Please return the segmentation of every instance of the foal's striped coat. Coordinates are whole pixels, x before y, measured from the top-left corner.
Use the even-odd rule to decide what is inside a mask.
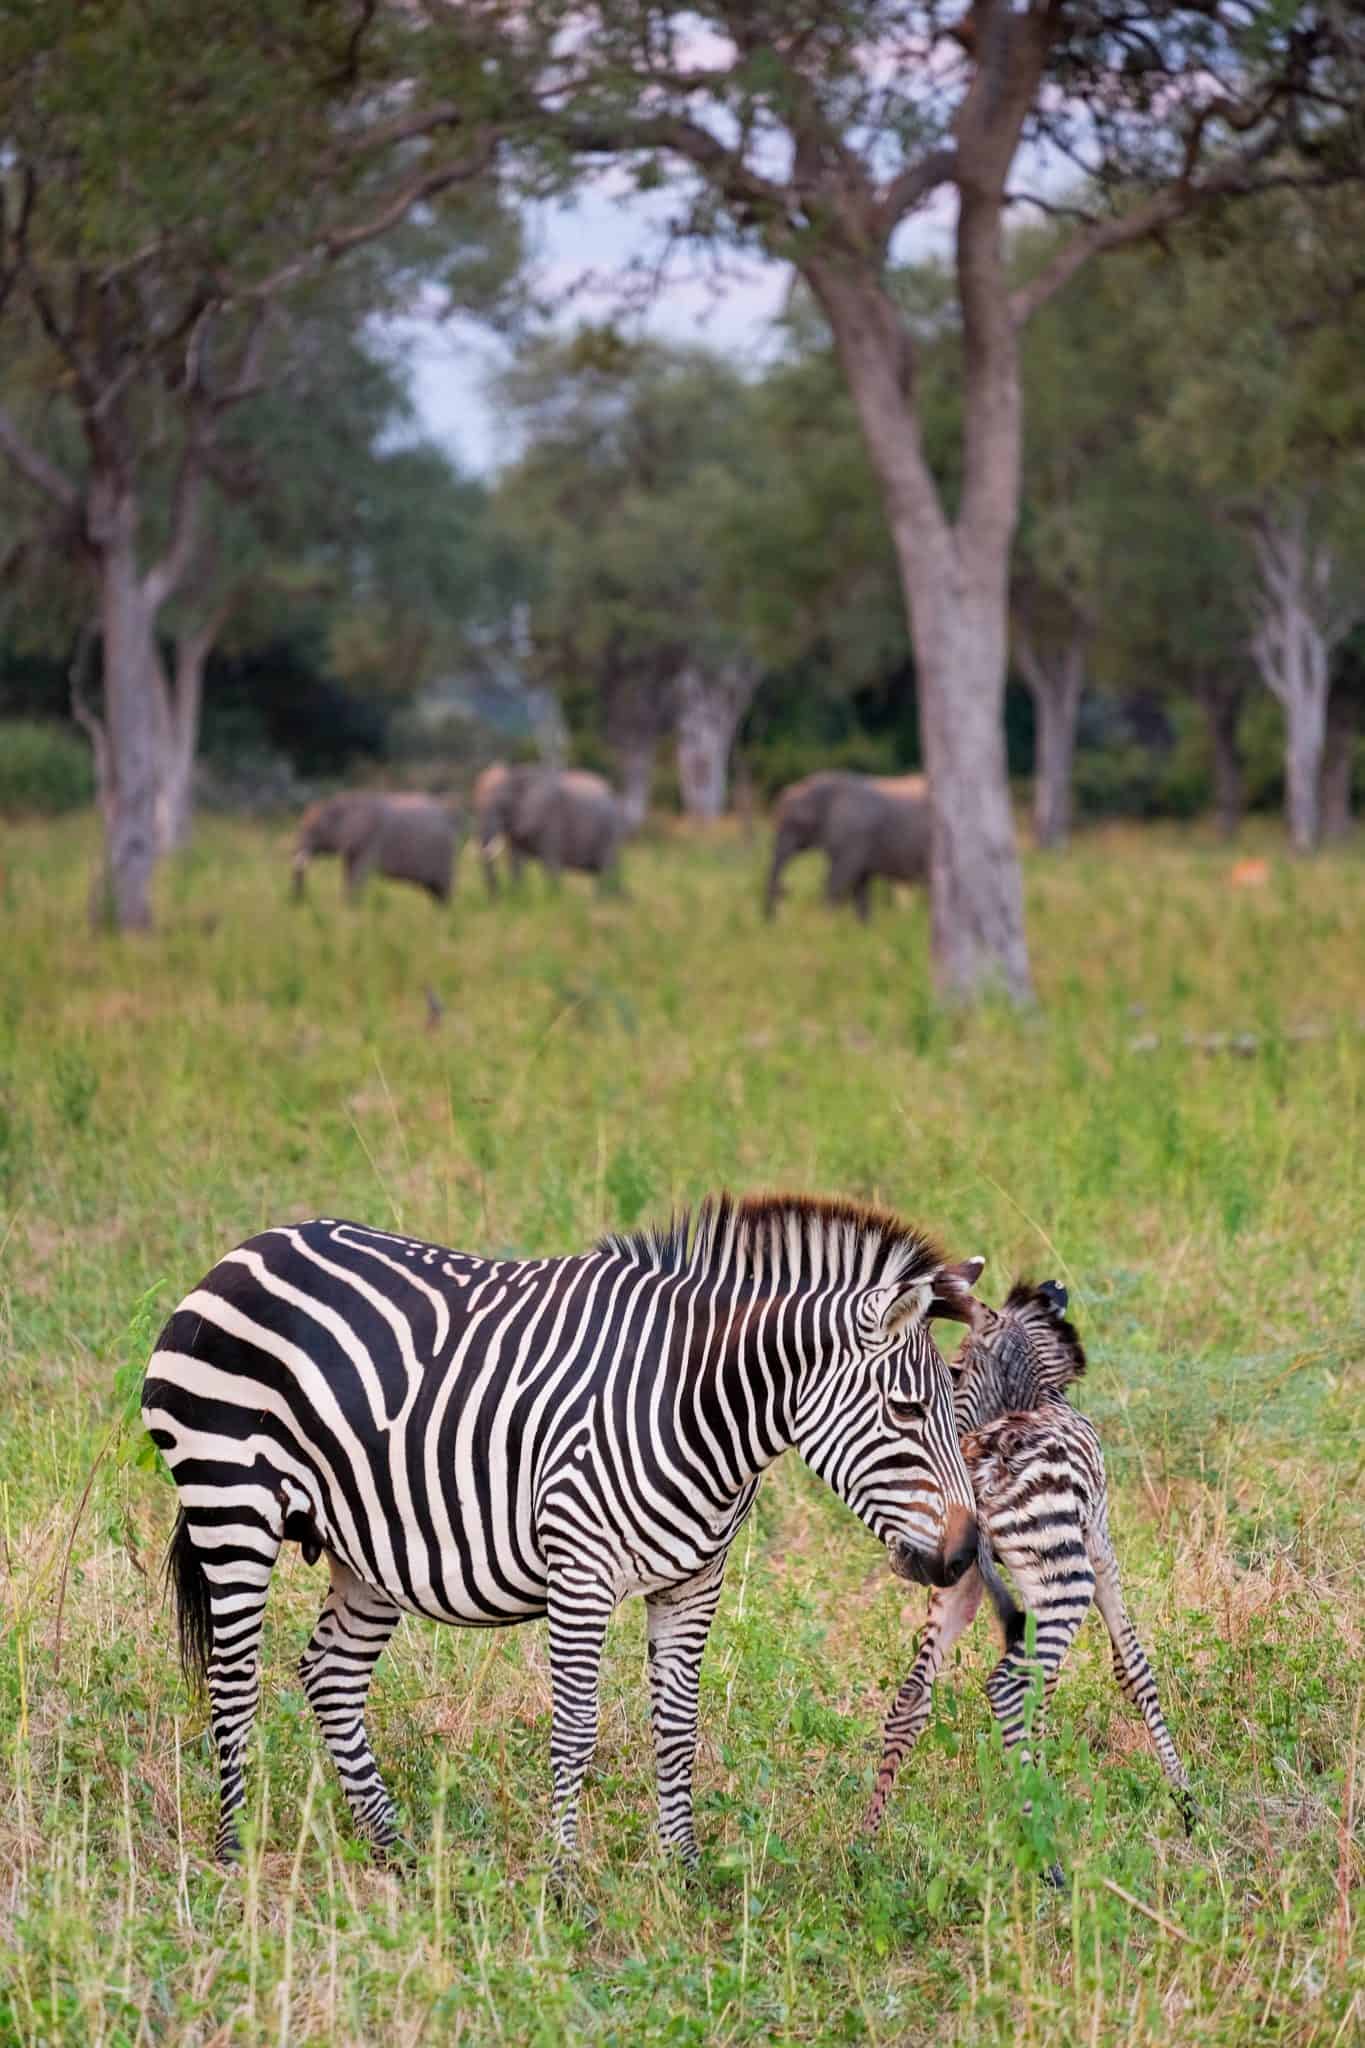
[[[1000,1313],[979,1305],[976,1326],[954,1365],[956,1418],[977,1501],[982,1563],[955,1586],[934,1592],[918,1655],[885,1723],[883,1756],[863,1826],[877,1829],[899,1767],[928,1721],[934,1684],[951,1647],[975,1616],[984,1589],[989,1591],[1006,1632],[1006,1651],[987,1681],[988,1696],[1008,1747],[1026,1745],[1025,1707],[1031,1679],[1040,1668],[1049,1701],[1063,1660],[1091,1604],[1097,1604],[1112,1638],[1114,1671],[1121,1690],[1143,1715],[1188,1829],[1198,1812],[1160,1707],[1155,1681],[1125,1606],[1109,1526],[1107,1483],[1101,1445],[1093,1424],[1071,1406],[1065,1389],[1085,1370],[1085,1351],[1066,1316],[1067,1294],[1058,1284],[1017,1282]],[[1024,1617],[993,1570],[992,1558],[1006,1567],[1037,1630],[1033,1656],[1024,1647]]]

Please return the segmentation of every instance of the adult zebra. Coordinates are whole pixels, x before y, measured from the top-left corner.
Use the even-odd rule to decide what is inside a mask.
[[[938,1586],[954,1583],[976,1558],[973,1494],[955,1433],[950,1380],[927,1327],[935,1314],[969,1321],[980,1261],[950,1267],[927,1239],[892,1216],[844,1203],[786,1196],[735,1201],[722,1195],[662,1233],[608,1238],[583,1255],[526,1261],[491,1261],[329,1218],[263,1232],[223,1258],[171,1316],[149,1364],[141,1412],[179,1487],[180,1511],[169,1559],[187,1671],[206,1674],[221,1778],[220,1859],[235,1855],[246,1743],[258,1697],[261,1626],[270,1573],[284,1541],[329,1560],[331,1587],[299,1669],[358,1825],[382,1848],[394,1840],[396,1818],[362,1720],[372,1668],[403,1611],[455,1624],[496,1626],[549,1616],[553,1767],[559,1854],[575,1849],[578,1795],[596,1740],[599,1666],[609,1612],[628,1593],[646,1597],[661,1835],[690,1863],[697,1855],[692,1808],[699,1669],[730,1545],[769,1462],[792,1445],[886,1544],[897,1572]]]

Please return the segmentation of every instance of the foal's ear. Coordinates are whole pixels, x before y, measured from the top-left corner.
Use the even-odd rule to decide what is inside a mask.
[[[932,1291],[927,1314],[932,1317],[963,1322],[975,1330],[985,1309],[972,1292],[986,1262],[983,1256],[977,1255],[960,1262],[939,1267],[932,1277]]]

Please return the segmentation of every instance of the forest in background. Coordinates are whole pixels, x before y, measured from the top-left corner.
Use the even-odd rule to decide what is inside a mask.
[[[1281,785],[1291,843],[1304,854],[1350,822],[1361,692],[1362,283],[1365,45],[1355,13],[1300,0],[1127,0],[1115,9],[865,0],[818,10],[603,0],[591,8],[328,0],[225,20],[202,0],[15,9],[0,38],[0,500],[5,690],[11,709],[64,709],[86,736],[105,842],[91,912],[122,930],[149,926],[158,863],[187,841],[198,791],[287,791],[295,775],[410,763],[458,783],[486,752],[519,747],[611,763],[633,821],[659,792],[665,750],[683,806],[705,817],[723,810],[737,740],[747,790],[824,763],[927,770],[933,972],[941,995],[1033,994],[1009,772],[1030,769],[1038,843],[1063,844],[1076,808],[1187,811],[1212,798],[1224,827],[1276,792],[1265,694],[1282,714]],[[625,276],[619,318],[571,332],[525,251],[526,207],[599,178],[607,167],[620,195],[667,195],[659,274],[674,247],[724,268],[735,251],[788,266],[791,288],[781,345],[761,372],[642,338]],[[413,312],[492,323],[511,345],[496,401],[516,427],[515,454],[496,478],[470,478],[420,432],[403,366],[377,338]],[[25,725],[7,735],[10,791],[61,785],[60,738]],[[933,208],[951,252],[927,264],[906,257]]]

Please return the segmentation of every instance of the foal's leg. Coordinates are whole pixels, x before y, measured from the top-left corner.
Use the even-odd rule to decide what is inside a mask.
[[[1139,1709],[1150,1730],[1161,1767],[1172,1788],[1188,1834],[1199,1817],[1199,1809],[1164,1718],[1153,1673],[1122,1598],[1118,1569],[1106,1520],[1092,1531],[1090,1545],[1096,1576],[1096,1601],[1112,1640],[1114,1674],[1123,1694]]]
[[[975,1616],[984,1590],[980,1573],[975,1566],[953,1587],[933,1591],[927,1621],[914,1666],[897,1694],[883,1730],[883,1752],[873,1792],[863,1818],[863,1832],[870,1835],[877,1831],[898,1770],[929,1720],[934,1684],[950,1649]]]
[[[701,1575],[663,1593],[647,1596],[649,1673],[657,1770],[660,1835],[666,1847],[676,1851],[688,1868],[696,1865],[699,1853],[694,1830],[693,1779],[697,1741],[699,1679],[703,1654],[722,1588],[725,1559],[708,1567]]]
[[[1035,1713],[1034,1735],[1041,1735],[1044,1709],[1050,1700],[1063,1661],[1091,1604],[1096,1584],[1077,1514],[1068,1527],[1053,1527],[1048,1547],[1041,1559],[1036,1549],[1013,1551],[1007,1542],[996,1541],[996,1554],[1010,1572],[1024,1610],[1035,1618],[1036,1636],[1032,1656],[1026,1650],[1022,1628],[988,1678],[987,1693],[1007,1748],[1021,1747],[1026,1763],[1031,1756],[1025,1724],[1025,1704],[1035,1673],[1041,1671],[1044,1694]]]
[[[397,1835],[396,1812],[375,1760],[363,1718],[373,1670],[400,1617],[400,1610],[386,1595],[364,1585],[347,1566],[329,1554],[330,1586],[319,1620],[298,1665],[303,1685],[336,1768],[358,1829],[383,1851],[392,1845]]]

